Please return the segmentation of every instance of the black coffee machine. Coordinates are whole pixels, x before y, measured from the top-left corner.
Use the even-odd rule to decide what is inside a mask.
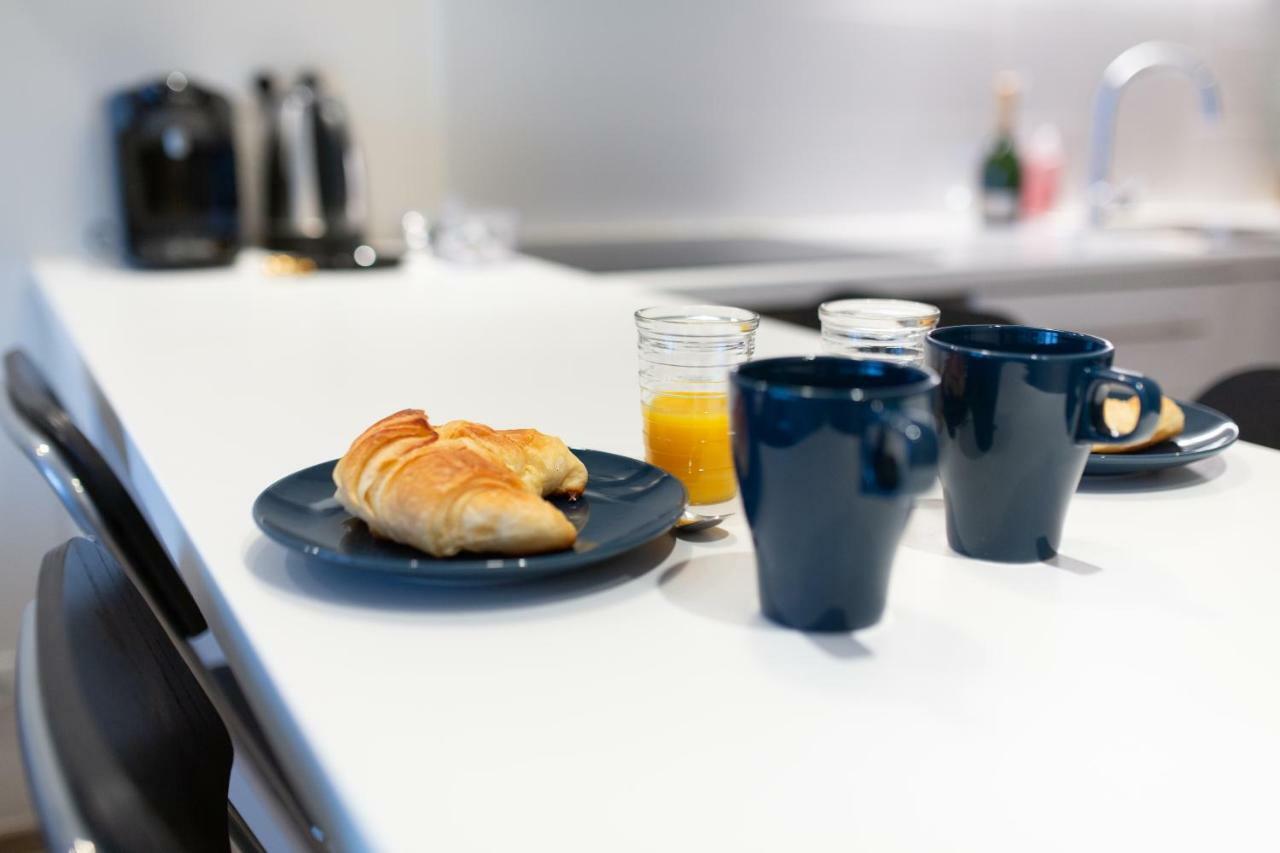
[[[383,265],[395,259],[377,253],[366,243],[367,211],[366,176],[362,154],[355,142],[345,108],[339,100],[325,91],[315,73],[302,73],[292,86],[279,92],[268,74],[259,74],[257,82],[265,124],[265,217],[263,243],[269,249],[305,256],[322,268],[360,268]]]
[[[226,98],[189,80],[182,72],[172,72],[164,78],[114,95],[109,102],[124,231],[125,260],[139,267],[168,268],[213,266],[231,263],[241,243],[231,106]]]

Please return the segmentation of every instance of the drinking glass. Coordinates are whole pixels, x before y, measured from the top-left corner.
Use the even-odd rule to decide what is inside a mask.
[[[924,360],[924,343],[926,335],[937,325],[940,311],[937,307],[926,303],[889,299],[842,299],[823,303],[819,308],[822,338],[821,351],[827,355],[879,360],[922,367]]]
[[[639,375],[647,461],[679,478],[686,488],[691,506],[703,506],[731,500],[738,493],[732,458],[728,403],[729,375],[732,368],[751,359],[760,316],[748,310],[716,305],[653,306],[635,312],[638,335]]]

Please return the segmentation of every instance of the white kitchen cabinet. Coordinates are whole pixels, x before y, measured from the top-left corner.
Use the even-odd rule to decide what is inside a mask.
[[[1168,395],[1192,399],[1221,377],[1247,367],[1265,364],[1280,365],[1280,281],[1239,284],[1217,284],[1186,287],[1099,290],[976,297],[972,302],[975,307],[1005,314],[1022,323],[1089,332],[1111,340],[1117,348],[1116,366],[1137,370],[1157,380]]]

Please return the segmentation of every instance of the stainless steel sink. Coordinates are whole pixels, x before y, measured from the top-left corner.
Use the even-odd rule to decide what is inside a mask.
[[[1189,225],[1176,225],[1170,229],[1176,232],[1197,235],[1215,243],[1229,244],[1246,243],[1261,243],[1272,244],[1280,242],[1280,232],[1262,228],[1201,226]]]
[[[1280,230],[1257,227],[1223,226],[1174,222],[1165,224],[1131,225],[1110,225],[1103,229],[1094,231],[1094,235],[1108,235],[1119,238],[1166,238],[1183,241],[1209,252],[1236,249],[1274,249],[1280,246]]]

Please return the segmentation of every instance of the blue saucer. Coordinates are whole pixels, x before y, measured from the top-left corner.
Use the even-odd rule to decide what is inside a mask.
[[[1144,472],[1180,466],[1216,455],[1236,441],[1240,432],[1235,422],[1220,412],[1197,403],[1177,401],[1185,416],[1184,432],[1174,438],[1135,452],[1112,454],[1091,453],[1084,472],[1085,476],[1114,475]]]
[[[576,501],[560,498],[550,499],[578,529],[578,539],[570,550],[526,557],[481,556],[465,554],[439,560],[413,548],[373,536],[365,524],[347,513],[335,499],[332,473],[336,459],[291,474],[266,489],[253,504],[253,518],[267,536],[290,549],[321,560],[354,569],[411,576],[436,584],[467,585],[517,582],[577,570],[640,546],[671,529],[686,505],[686,490],[676,478],[645,462],[605,452],[574,449],[575,455],[587,466],[589,477],[585,494]]]

